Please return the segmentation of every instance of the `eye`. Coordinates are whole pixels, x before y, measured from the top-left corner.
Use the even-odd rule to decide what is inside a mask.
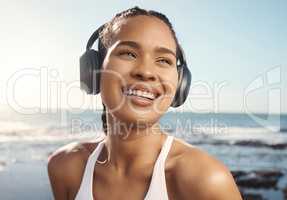
[[[163,58],[164,59],[160,59],[158,60],[159,62],[164,64],[173,65],[173,62],[171,60]]]
[[[117,54],[120,56],[124,56],[136,58],[136,54],[132,52],[127,50],[122,50],[124,51],[121,51]]]

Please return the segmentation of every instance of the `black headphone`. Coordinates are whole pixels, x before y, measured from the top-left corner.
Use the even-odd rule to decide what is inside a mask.
[[[89,39],[86,46],[86,51],[80,58],[80,89],[86,91],[87,94],[91,94],[95,95],[100,92],[100,71],[104,57],[105,53],[102,52],[106,50],[99,39],[98,44],[98,51],[91,49],[95,41],[99,38],[99,34],[102,30],[104,28],[105,24],[104,24],[93,33]],[[171,105],[173,107],[177,107],[183,104],[187,98],[190,87],[192,76],[187,66],[183,50],[179,44],[178,47],[178,58],[181,64],[177,64],[177,68],[179,79],[175,96]]]

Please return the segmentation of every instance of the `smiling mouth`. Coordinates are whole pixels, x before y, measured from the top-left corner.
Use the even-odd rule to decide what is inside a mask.
[[[122,88],[122,93],[126,96],[132,96],[139,97],[143,99],[146,99],[152,101],[156,99],[159,95],[157,94],[152,93],[147,91],[143,91],[138,89]]]

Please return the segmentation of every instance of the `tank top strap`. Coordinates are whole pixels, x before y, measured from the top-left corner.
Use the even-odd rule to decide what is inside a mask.
[[[158,158],[158,161],[164,163],[167,158],[169,152],[172,145],[173,137],[174,136],[168,135],[166,141],[165,141],[161,151]]]
[[[96,148],[89,157],[91,165],[92,165],[94,166],[97,160],[99,155],[101,152],[106,141],[106,138],[104,139],[98,143],[97,147]]]
[[[165,161],[172,145],[173,140],[173,136],[168,135],[163,145],[159,155],[154,166],[152,177],[149,189],[144,200],[156,200],[154,199],[168,200],[168,195],[166,186],[165,171]]]
[[[100,141],[95,149],[89,156],[87,161],[82,179],[79,190],[78,191],[75,200],[84,200],[82,199],[89,200],[93,200],[92,191],[93,176],[95,164],[102,149],[106,140],[105,138],[101,141]]]

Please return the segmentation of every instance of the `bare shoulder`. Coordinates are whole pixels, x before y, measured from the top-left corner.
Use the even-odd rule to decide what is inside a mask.
[[[210,155],[205,151],[195,146],[191,145],[180,139],[176,138],[174,145],[177,152],[177,156],[175,157],[172,171],[174,179],[176,189],[178,194],[180,194],[180,199],[191,199],[204,200],[206,199],[211,200],[218,200],[216,199],[224,200],[228,200],[232,199],[237,200],[242,200],[240,193],[235,182],[231,173],[227,167],[220,161],[214,157]]]
[[[63,146],[55,150],[48,158],[47,171],[48,169],[48,175],[55,199],[67,199],[68,194],[68,190],[78,188],[80,184],[86,163],[89,156],[96,147],[99,142],[74,142]]]
[[[85,167],[87,160],[89,156],[96,147],[98,145],[99,141],[95,142],[73,142],[63,146],[55,150],[48,158],[48,164],[47,166],[49,171],[54,171],[65,178],[70,178],[72,174],[77,174],[78,171],[82,171],[82,168]],[[69,172],[74,172],[72,173],[67,173]]]
[[[77,142],[73,142],[68,144],[67,144],[55,150],[48,158],[48,168],[52,170],[66,170],[72,167],[74,162],[79,162],[83,161],[89,151],[86,148],[86,144],[84,143]]]

